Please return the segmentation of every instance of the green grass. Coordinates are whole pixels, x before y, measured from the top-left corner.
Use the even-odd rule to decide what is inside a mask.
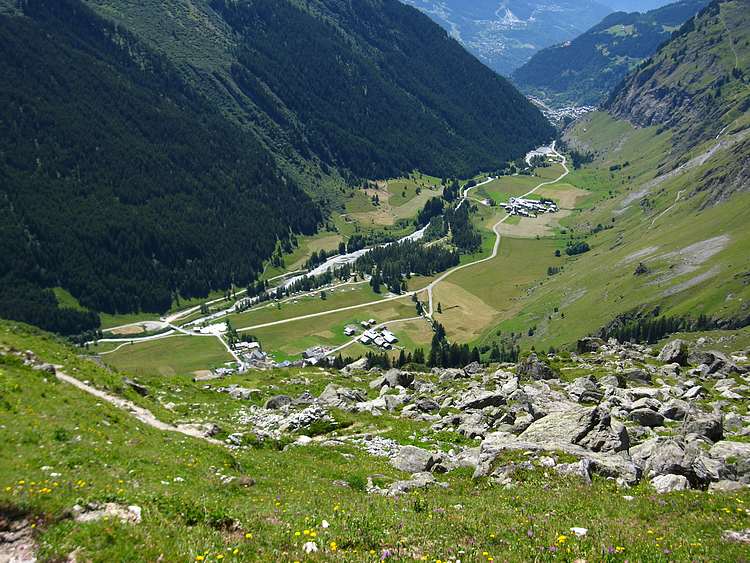
[[[116,352],[103,356],[104,361],[115,368],[137,374],[185,375],[200,370],[205,370],[216,367],[220,367],[225,363],[233,360],[231,356],[217,339],[213,337],[202,337],[178,336],[126,346]]]
[[[228,318],[234,327],[241,328],[320,312],[370,302],[374,302],[384,297],[373,292],[369,285],[365,284],[349,285],[333,290],[326,290],[327,299],[323,300],[318,292],[311,296],[292,298],[282,303],[267,303],[243,313],[230,315]]]
[[[518,315],[501,323],[498,329],[504,332],[525,333],[531,327],[537,327],[534,337],[525,339],[524,346],[557,347],[569,344],[579,337],[598,330],[617,315],[641,306],[660,306],[663,314],[697,316],[702,313],[723,318],[741,315],[742,304],[750,297],[750,291],[739,274],[750,271],[750,263],[746,251],[750,241],[744,217],[750,198],[747,194],[736,194],[731,203],[702,208],[707,192],[694,192],[712,168],[729,170],[733,165],[729,155],[720,153],[703,166],[658,186],[649,197],[650,208],[642,208],[636,201],[624,213],[618,212],[624,197],[658,174],[657,167],[669,171],[663,149],[669,138],[648,129],[636,129],[597,113],[577,126],[581,142],[605,156],[567,178],[566,182],[591,191],[593,195],[582,203],[583,210],[562,221],[568,231],[587,238],[593,251],[574,258],[563,258],[566,270],[523,299],[523,306]],[[694,271],[678,275],[671,269],[677,259],[657,258],[717,236],[729,236],[728,246],[715,255],[698,263]],[[634,269],[642,259],[653,271],[645,276],[634,276]],[[615,227],[591,237],[588,233],[597,223]],[[665,292],[687,282],[696,284],[670,296]],[[690,281],[711,271],[722,272],[704,282]],[[615,172],[609,171],[613,163],[631,162],[628,167]],[[653,248],[653,253],[638,258],[636,253]],[[678,202],[677,195],[681,189],[684,197]],[[673,205],[666,215],[658,217]],[[694,154],[706,149],[701,146]]]
[[[495,486],[485,480],[473,480],[466,469],[437,477],[450,485],[392,499],[371,495],[362,491],[369,475],[384,485],[403,476],[380,458],[375,458],[350,445],[295,447],[280,452],[271,447],[251,447],[232,451],[178,435],[160,432],[134,421],[128,414],[5,357],[0,362],[0,433],[5,463],[0,464],[0,505],[33,517],[40,560],[64,560],[75,550],[77,559],[95,562],[124,561],[195,561],[198,555],[211,562],[228,561],[374,561],[388,550],[395,560],[448,560],[571,561],[578,558],[593,561],[734,561],[746,558],[746,547],[721,541],[723,530],[747,528],[750,492],[729,495],[683,492],[656,498],[645,484],[626,492],[636,498],[627,503],[614,483],[597,479],[592,486],[556,477],[546,478],[540,469],[517,474],[513,490]],[[67,371],[111,391],[119,389],[118,377],[80,359],[52,338],[30,335],[16,325],[0,325],[0,343],[36,350],[44,360],[65,365]],[[200,420],[226,412],[238,412],[238,403],[183,379],[149,378],[156,391],[177,402],[182,419]],[[338,414],[350,427],[340,433],[391,428],[385,435],[409,443],[423,435],[447,448],[453,438],[429,432],[429,424],[394,418]],[[77,525],[63,515],[74,505],[95,501],[137,505],[143,509],[143,522],[134,526],[108,520]],[[307,386],[283,384],[291,372],[254,374],[245,384],[296,392],[306,387],[316,392],[330,379],[352,386],[328,373],[313,370],[301,373],[311,381]],[[251,476],[257,484],[248,488],[221,484],[220,476]],[[577,539],[568,531],[573,525],[589,528],[587,538]],[[128,396],[159,413],[157,399]],[[313,539],[320,548],[316,554],[304,555],[302,544]],[[225,431],[235,430],[228,415],[223,423]],[[334,485],[335,480],[352,484],[348,488]],[[304,530],[315,531],[316,538],[304,534]]]

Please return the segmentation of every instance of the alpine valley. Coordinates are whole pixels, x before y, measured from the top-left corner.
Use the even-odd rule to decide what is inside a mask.
[[[0,0],[0,496],[0,562],[65,561],[571,561],[745,561],[750,537],[750,0],[651,2],[310,0]]]

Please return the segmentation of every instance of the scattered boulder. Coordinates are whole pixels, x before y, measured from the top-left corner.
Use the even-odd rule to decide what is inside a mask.
[[[414,382],[414,374],[394,368],[389,370],[382,376],[372,381],[370,384],[370,389],[379,389],[386,385],[392,388],[399,386],[406,388],[411,388]]]
[[[682,366],[688,366],[688,360],[689,352],[687,343],[679,339],[677,339],[667,343],[658,355],[658,360],[667,364],[676,363]]]
[[[577,402],[582,403],[599,403],[602,399],[604,395],[602,390],[596,381],[591,378],[586,377],[582,377],[577,379],[568,387],[567,391],[570,397]]]
[[[582,354],[597,352],[606,344],[604,340],[600,338],[594,337],[584,337],[586,338],[579,339],[577,343],[577,353]]]
[[[659,411],[664,417],[670,420],[684,420],[687,415],[690,411],[690,405],[686,401],[675,399],[663,405]]]
[[[740,531],[727,530],[721,535],[724,541],[737,543],[750,544],[750,528]]]
[[[666,475],[661,475],[656,477],[651,480],[651,484],[659,495],[678,491],[682,491],[690,489],[690,485],[688,479],[681,475],[668,474]]]
[[[267,409],[273,410],[277,410],[292,404],[292,398],[286,395],[277,395],[267,400],[264,406]]]
[[[723,463],[723,472],[726,478],[740,482],[744,484],[750,484],[750,443],[737,442],[731,441],[719,441],[712,446],[709,451],[709,455],[713,458],[719,460]]]
[[[723,427],[722,418],[719,416],[708,416],[689,421],[684,430],[689,434],[695,434],[701,437],[704,437],[713,442],[717,442],[723,439]]]
[[[347,408],[356,403],[364,402],[368,399],[362,391],[355,389],[350,389],[330,382],[318,398],[319,403],[326,406],[336,408]]]
[[[551,414],[534,422],[519,436],[519,440],[540,444],[573,444],[582,446],[594,452],[617,452],[629,449],[629,439],[627,431],[624,426],[618,423],[613,423],[609,413],[603,408],[587,408],[577,407],[570,410]]]
[[[433,486],[439,486],[444,488],[448,488],[448,483],[439,483],[432,474],[427,472],[413,474],[410,480],[398,481],[394,483],[385,491],[375,488],[367,490],[393,497],[401,495],[416,489],[427,488]]]
[[[368,357],[363,357],[351,363],[346,366],[341,370],[343,374],[349,375],[355,371],[365,371],[368,367]]]
[[[123,381],[126,385],[135,391],[139,396],[145,397],[149,395],[149,390],[145,386],[134,381],[128,378],[124,378]]]
[[[125,523],[137,524],[141,522],[142,516],[142,511],[140,507],[135,505],[129,506],[125,506],[115,503],[106,503],[102,505],[98,503],[90,503],[83,507],[77,504],[71,509],[72,516],[75,521],[81,523],[97,521],[105,518],[114,519],[118,519]]]
[[[411,473],[429,472],[440,460],[440,456],[418,447],[412,446],[402,446],[399,450],[395,457],[392,458],[390,462],[392,466],[404,472]]]
[[[501,393],[485,391],[475,391],[462,400],[458,405],[459,410],[479,410],[491,406],[500,406],[505,404],[506,400],[505,396]]]
[[[417,400],[415,404],[417,409],[421,412],[430,413],[439,411],[441,407],[434,399],[428,398],[422,398]]]
[[[541,361],[535,353],[531,353],[527,358],[519,363],[517,367],[517,374],[521,379],[540,380],[544,380],[555,379],[555,374],[553,371],[545,362]]]
[[[645,427],[658,427],[663,425],[665,420],[663,415],[649,408],[640,408],[631,411],[628,416],[629,419]]]

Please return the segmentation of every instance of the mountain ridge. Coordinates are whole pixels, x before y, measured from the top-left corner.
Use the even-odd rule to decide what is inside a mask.
[[[537,53],[523,66],[514,72],[513,81],[524,91],[556,106],[579,105],[598,105],[606,101],[612,91],[637,65],[656,52],[659,47],[670,38],[672,33],[691,17],[696,15],[710,0],[684,0],[648,12],[644,14],[619,12],[608,15],[598,24],[571,41],[545,49]]]

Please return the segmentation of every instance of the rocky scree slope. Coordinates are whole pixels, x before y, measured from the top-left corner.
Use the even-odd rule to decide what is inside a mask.
[[[298,396],[279,394],[268,397],[263,406],[249,406],[240,420],[245,429],[233,428],[227,442],[241,447],[249,438],[279,440],[287,436],[302,446],[313,442],[334,448],[339,444],[354,444],[377,456],[389,457],[392,465],[413,477],[384,486],[370,483],[369,491],[376,494],[398,495],[415,488],[440,485],[435,476],[461,468],[471,468],[476,478],[486,477],[509,488],[523,471],[541,467],[555,474],[578,477],[589,484],[594,476],[615,480],[624,490],[646,479],[659,493],[690,488],[729,491],[750,486],[750,419],[744,409],[750,392],[747,350],[730,355],[719,352],[690,352],[686,343],[676,340],[657,351],[644,346],[587,338],[579,341],[577,354],[541,357],[533,353],[517,365],[506,364],[492,370],[475,363],[463,369],[434,369],[428,374],[392,369],[366,371],[366,359],[343,369],[351,384],[331,383],[316,397],[307,390]],[[336,411],[347,411],[356,421],[357,415],[388,416],[429,423],[431,430],[422,438],[423,446],[404,445],[393,439],[336,432],[335,437],[295,438],[307,427],[335,426]],[[248,390],[236,385],[212,388],[244,402],[263,390]],[[440,444],[446,433],[475,442],[474,446]]]

